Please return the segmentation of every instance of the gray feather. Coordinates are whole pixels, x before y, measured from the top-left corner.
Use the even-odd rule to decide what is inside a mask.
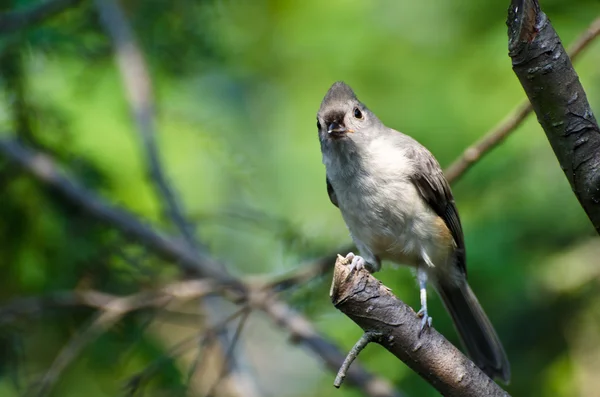
[[[339,208],[339,205],[337,199],[336,194],[328,178],[326,176],[326,180],[327,192],[331,202],[337,207]]]
[[[466,253],[464,241],[464,237],[461,223],[452,193],[449,185],[438,162],[428,150],[419,144],[417,145],[411,145],[406,151],[406,155],[413,160],[415,167],[411,179],[417,188],[424,201],[431,207],[436,214],[442,218],[451,232],[456,244],[455,256],[458,258],[456,263],[466,276],[467,271],[466,264]]]
[[[473,362],[491,378],[498,377],[508,384],[510,377],[510,366],[502,345],[492,325],[468,284],[464,282],[460,286],[450,285],[442,282],[437,284],[436,288],[444,304],[451,316],[461,340]]]

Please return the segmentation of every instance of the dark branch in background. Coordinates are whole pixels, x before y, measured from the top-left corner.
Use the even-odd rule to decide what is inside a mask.
[[[531,103],[539,121],[570,184],[581,205],[596,229],[600,234],[600,130],[586,97],[585,92],[573,67],[570,59],[562,45],[559,37],[545,14],[541,11],[537,0],[513,0],[509,9],[508,21],[509,53],[512,59],[513,69],[520,81]]]
[[[528,99],[521,103],[493,128],[489,131],[480,139],[464,151],[462,155],[449,166],[445,172],[447,178],[451,183],[458,179],[481,158],[499,144],[519,126],[527,117],[533,109]],[[591,24],[586,31],[581,34],[570,47],[568,52],[571,56],[571,60],[575,61],[582,52],[594,39],[600,35],[600,18],[596,18]]]
[[[14,141],[8,140],[0,140],[0,154],[19,165],[44,186],[51,189],[65,200],[85,211],[88,215],[121,232],[160,257],[201,278],[212,278],[217,286],[227,286],[240,301],[252,299],[254,307],[266,313],[276,323],[292,335],[294,339],[308,348],[317,356],[321,358],[329,368],[337,370],[344,357],[335,346],[316,332],[308,320],[294,311],[286,304],[264,293],[268,298],[258,299],[250,297],[246,285],[240,280],[225,273],[220,265],[206,255],[197,255],[186,246],[166,236],[139,220],[136,216],[121,208],[111,205],[61,174],[49,156],[33,151]],[[354,365],[348,375],[348,381],[356,386],[369,396],[398,396],[388,382],[367,372],[363,368]]]
[[[83,0],[49,0],[23,10],[18,10],[6,12],[0,14],[0,34],[6,34],[14,32],[18,30],[25,29],[36,25],[66,10],[79,4]]]
[[[20,139],[33,145],[37,143],[33,136],[32,115],[35,111],[27,95],[27,83],[24,57],[22,52],[23,44],[21,40],[14,39],[12,40],[4,40],[3,46],[0,49],[0,77],[4,86],[6,95],[12,99],[6,104],[11,117],[11,124]]]
[[[155,124],[153,91],[149,74],[143,55],[137,43],[133,32],[122,10],[115,0],[95,0],[101,21],[114,46],[116,59],[126,91],[131,111],[137,126],[137,130],[143,143],[146,160],[146,167],[159,194],[165,202],[165,211],[168,216],[178,228],[190,246],[197,247],[199,244],[190,225],[185,218],[184,213],[177,197],[164,174],[156,141],[156,131]]]
[[[333,304],[364,330],[365,334],[352,350],[336,378],[337,388],[346,375],[345,371],[352,361],[369,342],[377,342],[405,363],[440,392],[443,396],[454,397],[504,397],[509,395],[503,390],[455,347],[440,334],[432,328],[420,335],[421,320],[410,307],[395,297],[391,291],[367,271],[363,270],[350,272],[348,262],[340,255],[335,265],[333,281],[330,294]]]
[[[6,157],[17,163],[38,180],[68,201],[82,209],[94,218],[119,230],[124,234],[147,248],[167,261],[174,262],[184,270],[199,277],[213,278],[218,283],[227,284],[240,290],[246,289],[241,282],[225,273],[217,262],[205,255],[198,255],[176,240],[159,233],[149,225],[141,221],[134,215],[124,209],[114,206],[62,175],[53,161],[49,156],[31,150],[15,141],[3,140],[0,143],[0,152]]]

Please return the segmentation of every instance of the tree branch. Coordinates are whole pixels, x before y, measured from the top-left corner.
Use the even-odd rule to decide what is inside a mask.
[[[184,339],[174,345],[162,356],[133,376],[128,379],[125,387],[129,392],[128,396],[133,396],[143,382],[159,369],[160,365],[166,360],[188,352],[195,344],[200,349],[204,349],[211,339],[215,339],[217,336],[230,322],[247,313],[248,307],[241,307],[215,324],[211,325],[199,335],[195,335]]]
[[[516,130],[519,125],[526,119],[533,109],[528,99],[526,99],[517,106],[501,121],[481,138],[472,145],[467,148],[458,159],[453,162],[445,171],[446,176],[450,183],[458,179],[479,160],[490,151],[499,144],[509,135]],[[573,62],[577,59],[584,49],[596,38],[600,35],[600,18],[596,18],[590,25],[575,41],[570,47],[568,51]]]
[[[156,142],[156,132],[154,112],[155,105],[151,81],[144,57],[129,23],[117,1],[113,0],[96,0],[95,3],[99,13],[102,24],[113,43],[116,60],[126,92],[131,112],[137,125],[137,130],[143,144],[147,171],[165,205],[164,209],[166,214],[173,222],[190,246],[197,247],[199,244],[190,225],[185,218],[183,210],[175,193],[170,185],[161,165],[159,151]]]
[[[410,307],[396,298],[390,290],[365,270],[350,272],[348,262],[339,255],[335,265],[333,280],[330,294],[333,304],[364,330],[368,337],[362,338],[348,357],[348,361],[352,360],[368,342],[375,341],[405,363],[445,396],[454,397],[509,396],[473,363],[439,333],[432,328],[420,335],[421,321]],[[343,377],[344,373],[341,367],[339,377]]]
[[[155,291],[144,291],[125,297],[113,295],[98,291],[91,290],[56,292],[51,294],[38,297],[17,298],[0,307],[0,326],[14,321],[15,317],[35,314],[53,308],[63,308],[86,307],[93,308],[103,311],[108,311],[115,301],[126,299],[130,302],[136,303],[127,305],[128,312],[153,307],[161,307],[173,299],[186,300],[204,297],[221,292],[210,280],[188,280],[169,284]]]
[[[6,12],[0,14],[0,34],[7,34],[36,25],[66,10],[79,4],[83,0],[49,0],[37,5],[36,5],[24,10],[17,10]]]
[[[158,232],[149,225],[139,220],[136,216],[125,210],[111,204],[62,175],[54,162],[49,156],[32,150],[12,140],[0,140],[0,152],[5,156],[20,165],[38,180],[68,201],[79,207],[94,218],[119,230],[124,234],[146,247],[167,261],[174,262],[184,270],[201,278],[205,277],[210,278],[221,284],[228,284],[241,290],[245,289],[241,282],[225,273],[217,262],[205,255],[197,254],[185,245],[165,235]]]
[[[512,59],[513,70],[519,79],[531,103],[540,123],[569,182],[581,205],[596,229],[600,234],[600,130],[586,97],[585,92],[573,67],[570,59],[562,45],[559,37],[547,17],[541,10],[537,0],[513,0],[509,9],[508,21],[509,54]]]
[[[517,128],[527,117],[531,113],[532,109],[528,100],[525,100],[516,107],[502,120],[482,137],[464,151],[445,171],[447,180],[451,183],[458,179],[469,169],[486,154],[501,143],[504,139],[517,129]]]

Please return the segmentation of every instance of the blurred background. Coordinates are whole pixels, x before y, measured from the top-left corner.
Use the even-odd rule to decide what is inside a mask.
[[[235,275],[263,280],[284,275],[351,244],[339,211],[329,202],[314,118],[324,94],[335,80],[344,80],[387,125],[413,136],[430,149],[445,168],[525,97],[507,56],[506,1],[357,1],[125,0],[121,3],[147,61],[155,92],[158,146],[165,171],[204,244]],[[600,396],[600,246],[596,233],[574,196],[537,121],[532,115],[517,131],[452,185],[465,232],[470,283],[501,337],[512,365],[512,383],[506,388],[513,396]],[[30,146],[50,154],[74,179],[157,226],[173,232],[145,169],[144,155],[115,61],[113,49],[91,1],[83,1],[41,24],[0,36],[0,128],[3,139],[16,136]],[[179,279],[176,269],[87,216],[4,159],[0,157],[0,306],[24,297],[43,297],[58,291],[89,289],[124,295]],[[168,356],[167,351],[180,340],[195,333],[204,320],[202,313],[158,319],[144,311],[131,315],[89,344],[61,375],[52,390],[53,396],[162,396],[207,395],[202,376],[189,376],[194,354]],[[333,376],[312,353],[289,343],[289,336],[257,313],[251,314],[235,353],[247,380],[258,396],[361,396],[350,384],[334,390]],[[55,308],[0,321],[0,397],[23,395],[43,376],[65,344],[95,317],[92,309]],[[362,331],[330,304],[330,272],[279,294],[312,321],[318,331],[347,352]],[[379,345],[370,346],[362,353],[359,361],[409,396],[436,396],[435,390]],[[598,0],[542,0],[542,6],[565,44],[571,43],[600,13]],[[600,109],[600,42],[592,43],[575,65],[593,108]],[[387,265],[377,276],[411,307],[418,307],[418,288],[410,270]],[[458,338],[437,296],[429,304],[435,327],[458,346]],[[126,387],[147,366],[157,367],[142,391]],[[2,11],[31,8],[42,2],[31,0],[1,0]]]

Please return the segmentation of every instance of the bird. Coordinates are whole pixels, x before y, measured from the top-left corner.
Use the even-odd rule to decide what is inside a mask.
[[[323,163],[325,167],[327,191],[331,202],[339,209],[359,255],[350,252],[346,255],[351,271],[365,269],[372,273],[380,270],[382,259],[415,268],[419,286],[421,307],[417,314],[422,318],[419,335],[433,324],[427,308],[427,283],[432,284],[450,315],[464,347],[475,364],[491,378],[497,378],[508,384],[510,377],[510,365],[501,341],[467,281],[466,253],[463,231],[456,204],[448,182],[437,160],[429,150],[413,138],[386,126],[369,108],[359,100],[350,86],[339,80],[331,86],[324,97],[317,113],[317,126]]]

